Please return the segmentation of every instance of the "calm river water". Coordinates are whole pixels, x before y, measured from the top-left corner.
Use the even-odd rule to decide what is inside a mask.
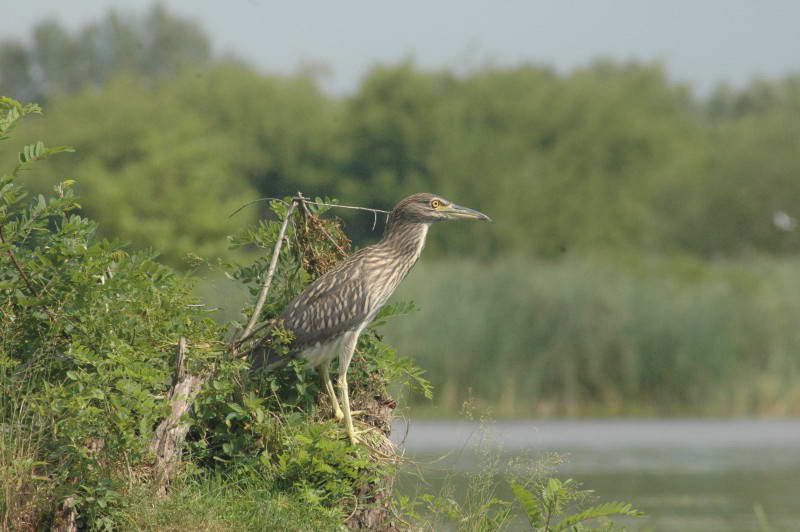
[[[395,440],[405,439],[406,454],[422,464],[447,455],[434,465],[422,466],[424,478],[432,483],[422,489],[434,493],[445,472],[455,473],[457,481],[479,466],[488,446],[506,458],[556,452],[569,460],[558,468],[558,476],[574,478],[595,491],[601,501],[623,500],[648,513],[648,518],[624,522],[630,530],[675,531],[750,531],[759,529],[754,507],[761,504],[773,530],[800,531],[800,420],[719,420],[713,419],[635,420],[571,420],[498,422],[484,427],[477,423],[457,421],[412,421],[409,426],[399,422],[394,428]],[[419,480],[407,477],[398,488],[410,494],[421,485]],[[503,497],[512,497],[502,481]]]

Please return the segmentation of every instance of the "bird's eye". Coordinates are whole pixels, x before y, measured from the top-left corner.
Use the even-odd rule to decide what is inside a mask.
[[[442,204],[440,200],[436,199],[435,199],[431,201],[431,205],[434,209],[439,208]]]

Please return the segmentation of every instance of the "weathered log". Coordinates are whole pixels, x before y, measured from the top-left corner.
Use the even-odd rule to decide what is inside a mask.
[[[181,460],[182,451],[186,436],[190,427],[190,423],[186,422],[184,417],[192,407],[195,398],[207,379],[207,375],[189,375],[186,371],[186,339],[181,337],[179,342],[173,383],[168,396],[170,404],[170,413],[161,421],[156,430],[149,450],[156,456],[155,471],[155,477],[158,493],[165,495],[168,486]]]
[[[77,519],[78,515],[75,506],[75,498],[71,496],[64,500],[56,512],[54,516],[52,524],[50,528],[51,532],[78,532],[77,523]]]

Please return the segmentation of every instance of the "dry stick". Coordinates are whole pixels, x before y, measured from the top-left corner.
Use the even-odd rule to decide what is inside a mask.
[[[356,206],[334,204],[312,201],[306,198],[299,192],[295,201],[299,198],[305,206],[305,204],[312,204],[320,206],[357,210],[369,212],[373,213],[373,223],[372,230],[375,229],[377,222],[377,214],[379,213],[389,215],[390,211],[379,209]],[[233,216],[246,207],[255,203],[263,201],[277,201],[287,205],[289,204],[281,199],[273,197],[265,197],[250,201],[241,206],[229,215],[229,218]]]
[[[263,322],[252,330],[251,333],[246,336],[243,336],[237,340],[236,339],[233,344],[235,348],[240,346],[253,337],[259,332],[273,323],[273,320],[268,320]]]
[[[240,341],[249,335],[257,322],[264,304],[276,269],[282,243],[290,219],[294,209],[298,201],[295,200],[290,204],[281,228],[273,251],[273,255],[255,307],[252,315],[245,329],[240,336]]]
[[[377,222],[377,213],[387,214],[387,218],[390,212],[385,210],[356,206],[333,204],[312,201],[306,200],[306,202],[316,205],[322,206],[333,207],[372,212],[374,218],[373,223],[372,230],[374,230]]]
[[[316,219],[312,219],[313,223],[317,226],[328,239],[335,248],[344,258],[348,255],[335,240],[331,234],[325,229],[324,225],[320,222],[318,216]],[[304,201],[303,205],[305,212],[308,212]]]

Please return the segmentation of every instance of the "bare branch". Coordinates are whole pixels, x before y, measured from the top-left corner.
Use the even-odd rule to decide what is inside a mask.
[[[184,337],[180,337],[176,355],[175,367],[172,385],[170,389],[168,399],[170,411],[160,422],[153,435],[149,448],[156,458],[155,470],[158,482],[157,486],[160,497],[165,495],[167,487],[180,461],[185,439],[191,424],[185,420],[185,416],[191,409],[195,399],[210,375],[207,371],[199,375],[192,375],[187,372],[186,363],[187,342]]]
[[[388,220],[389,211],[379,209],[357,206],[334,204],[312,201],[306,199],[305,202],[316,205],[336,208],[340,208],[363,211],[372,212],[374,217],[373,222],[372,230],[374,230],[377,222],[377,213],[385,214]]]
[[[390,212],[385,210],[358,206],[325,203],[323,202],[312,201],[304,197],[299,191],[297,197],[293,199],[296,200],[300,199],[305,204],[311,204],[333,208],[340,208],[370,212],[373,214],[373,221],[372,230],[375,229],[377,222],[377,214],[379,213],[387,215],[387,219]],[[250,201],[241,206],[231,213],[228,217],[229,219],[246,207],[255,203],[265,201],[277,201],[287,206],[290,205],[285,200],[274,197],[265,197]]]
[[[240,346],[247,341],[251,339],[259,332],[264,329],[273,324],[274,320],[268,320],[261,323],[254,327],[248,335],[244,335],[234,342],[233,343],[234,346]]]
[[[289,206],[284,220],[279,232],[274,248],[272,258],[252,315],[246,327],[240,336],[240,340],[248,336],[257,322],[264,305],[277,265],[283,239],[291,216],[296,206],[297,202],[293,201]]]

